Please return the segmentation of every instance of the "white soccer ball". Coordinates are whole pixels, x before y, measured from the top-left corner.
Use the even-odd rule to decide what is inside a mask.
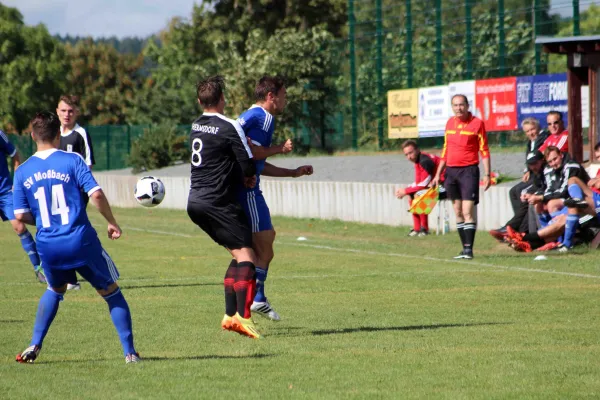
[[[145,207],[155,207],[163,201],[165,194],[165,189],[164,185],[160,179],[150,176],[146,176],[139,179],[136,184],[134,191],[134,196],[139,204]]]

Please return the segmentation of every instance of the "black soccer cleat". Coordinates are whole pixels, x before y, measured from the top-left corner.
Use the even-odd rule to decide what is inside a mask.
[[[590,205],[584,200],[586,199],[573,198],[569,198],[564,200],[564,205],[569,208],[585,209]]]

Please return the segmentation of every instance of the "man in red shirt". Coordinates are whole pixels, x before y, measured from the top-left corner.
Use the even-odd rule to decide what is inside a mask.
[[[548,129],[550,134],[544,143],[540,146],[539,150],[543,153],[545,149],[549,146],[554,146],[558,148],[562,153],[568,152],[568,131],[564,127],[564,123],[562,117],[562,113],[558,111],[549,111],[547,115],[547,119]]]
[[[415,196],[421,195],[421,191],[426,191],[428,186],[431,182],[435,174],[440,162],[440,158],[436,156],[421,152],[415,140],[407,140],[402,145],[405,156],[409,161],[414,163],[415,173],[415,181],[405,188],[400,188],[396,190],[395,194],[397,198],[401,199],[406,196],[410,196],[409,205],[412,205]],[[424,214],[413,214],[413,229],[409,232],[408,236],[425,236],[429,234],[428,221],[428,215]]]
[[[455,116],[450,118],[446,125],[444,146],[441,156],[441,162],[431,185],[433,186],[439,184],[441,171],[446,167],[446,177],[444,186],[447,192],[448,198],[452,201],[457,223],[457,229],[462,243],[463,249],[455,259],[473,259],[473,246],[476,232],[475,213],[475,206],[479,201],[479,152],[483,162],[485,173],[483,180],[485,190],[489,189],[491,165],[486,131],[483,121],[469,113],[469,104],[465,95],[457,94],[452,97],[451,102]]]

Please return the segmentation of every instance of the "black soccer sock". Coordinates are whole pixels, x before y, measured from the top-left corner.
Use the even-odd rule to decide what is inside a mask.
[[[466,241],[464,230],[464,222],[457,222],[457,229],[463,248],[464,249]]]
[[[255,272],[255,266],[252,262],[244,261],[237,264],[234,287],[237,304],[237,311],[242,318],[250,318],[251,314],[250,307],[252,304],[255,294],[256,289]]]
[[[237,261],[233,258],[225,274],[224,281],[225,305],[226,312],[227,316],[234,316],[236,312],[237,307],[237,303],[236,294],[234,289],[234,285],[237,268]]]
[[[474,241],[476,232],[476,225],[473,221],[469,223],[464,223],[464,239],[465,237],[464,245],[464,249],[468,251],[472,251],[474,245]]]
[[[543,246],[546,242],[541,238],[537,232],[532,232],[534,233],[528,233],[524,235],[523,240],[527,242],[531,245],[532,249],[536,249]]]

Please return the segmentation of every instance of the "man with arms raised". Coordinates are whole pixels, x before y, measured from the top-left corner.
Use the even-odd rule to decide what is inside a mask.
[[[290,138],[282,145],[271,145],[275,125],[274,116],[282,113],[286,104],[286,90],[284,80],[279,77],[264,76],[258,82],[255,89],[255,104],[240,116],[238,120],[251,144],[256,166],[257,182],[255,188],[240,190],[238,198],[248,218],[253,234],[253,247],[257,255],[256,276],[256,295],[251,310],[274,321],[280,321],[280,315],[273,309],[264,292],[264,287],[270,263],[274,256],[273,245],[275,237],[275,231],[272,224],[269,210],[260,188],[260,175],[276,177],[297,177],[313,174],[313,167],[309,165],[301,166],[293,170],[277,167],[265,161],[267,157],[277,154],[284,154],[292,151],[292,144]]]
[[[126,363],[139,362],[139,357],[134,347],[131,316],[128,305],[117,284],[118,272],[113,261],[103,248],[97,235],[88,218],[81,196],[82,191],[88,194],[99,211],[108,223],[108,237],[113,240],[121,237],[121,230],[114,217],[107,199],[82,158],[76,154],[71,154],[58,150],[60,135],[60,124],[57,116],[49,112],[40,112],[31,120],[32,136],[37,145],[37,152],[18,168],[15,174],[13,196],[15,218],[22,222],[36,225],[38,251],[44,267],[48,288],[40,299],[30,346],[16,357],[16,361],[23,363],[33,363],[39,355],[44,339],[57,312],[68,282],[74,280],[76,271],[87,280],[107,302],[110,314],[122,344]]]

